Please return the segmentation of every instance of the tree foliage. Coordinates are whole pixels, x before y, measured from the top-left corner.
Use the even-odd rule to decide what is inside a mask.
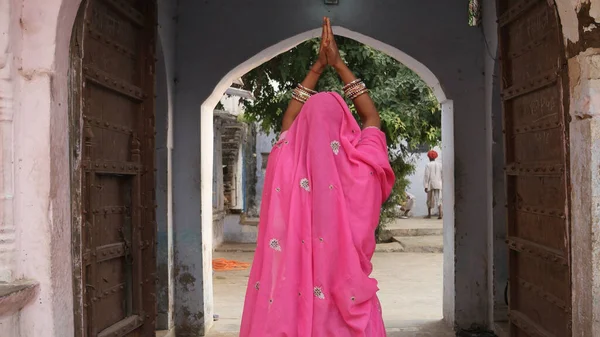
[[[381,116],[382,128],[387,137],[391,163],[397,177],[396,185],[390,198],[382,209],[382,225],[393,217],[395,207],[404,197],[404,191],[408,184],[407,177],[414,172],[414,165],[410,151],[420,146],[436,146],[441,138],[441,116],[439,104],[429,87],[412,71],[388,55],[348,38],[336,37],[342,57],[355,74],[364,81],[370,90],[370,94]],[[318,52],[319,39],[311,39],[257,67],[243,77],[244,84],[255,95],[255,100],[244,102],[246,109],[244,116],[247,122],[256,122],[264,132],[280,132],[284,112],[291,97],[291,90],[304,79]],[[333,69],[328,68],[323,73],[315,90],[322,91],[335,91],[340,93],[343,85]],[[357,118],[352,102],[347,102]]]

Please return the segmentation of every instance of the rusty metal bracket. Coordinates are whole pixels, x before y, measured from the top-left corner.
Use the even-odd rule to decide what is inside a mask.
[[[514,85],[508,88],[504,89],[501,95],[503,101],[510,100],[537,90],[553,84],[558,80],[558,75],[557,70],[553,69],[551,71],[534,78],[530,80],[526,84]]]
[[[543,131],[550,130],[558,128],[560,128],[564,125],[560,122],[553,122],[549,123],[539,123],[519,126],[514,128],[514,134],[520,134],[531,133],[539,131]]]
[[[564,172],[564,168],[561,164],[551,165],[525,165],[513,163],[506,166],[505,169],[507,175],[518,176],[562,176]],[[545,214],[544,210],[541,214]]]
[[[137,57],[136,53],[132,50],[120,44],[104,34],[95,29],[90,27],[88,30],[89,36],[99,41],[111,46],[116,50],[121,53],[135,60]]]
[[[502,14],[498,20],[499,27],[503,27],[512,22],[518,18],[530,8],[542,0],[522,0],[510,8],[503,14]]]
[[[520,329],[529,335],[533,337],[557,337],[550,333],[530,320],[529,318],[520,312],[515,310],[509,310],[508,316],[512,324],[516,325]]]
[[[135,175],[139,173],[143,170],[144,166],[138,163],[130,162],[119,162],[115,161],[95,160],[97,161],[83,160],[82,165],[83,169],[87,171],[93,171],[100,174],[110,174],[131,175]]]
[[[547,292],[540,287],[526,281],[518,277],[519,284],[525,289],[530,291],[539,297],[556,306],[567,313],[570,312],[570,307],[564,301],[553,295]]]
[[[510,56],[513,60],[529,52],[535,48],[545,43],[549,38],[552,34],[556,34],[557,33],[553,30],[547,30],[539,39],[533,40],[528,43],[520,49],[510,54]]]
[[[121,14],[137,25],[141,27],[145,25],[144,19],[144,15],[131,6],[128,2],[120,0],[102,0],[107,4],[113,8],[113,9]]]
[[[143,319],[137,315],[133,315],[135,316],[130,316],[98,333],[97,337],[120,337],[127,336],[127,334],[140,327],[143,323]]]
[[[88,122],[90,126],[92,126],[112,131],[122,133],[129,135],[133,134],[133,130],[129,127],[113,123],[110,123],[99,118],[83,115],[84,121]]]
[[[567,259],[562,255],[560,251],[548,248],[540,245],[520,238],[514,237],[509,237],[506,241],[508,245],[509,249],[522,253],[537,257],[548,262],[558,264],[564,266],[568,266]]]
[[[555,209],[549,209],[545,208],[526,205],[517,205],[515,209],[521,212],[528,213],[545,216],[561,218],[561,219],[565,219],[566,217],[564,211],[559,210]]]
[[[114,78],[106,72],[89,65],[83,67],[84,77],[85,75],[86,79],[95,83],[105,88],[116,92],[141,102],[145,98],[145,94],[141,88],[131,84],[121,79]]]

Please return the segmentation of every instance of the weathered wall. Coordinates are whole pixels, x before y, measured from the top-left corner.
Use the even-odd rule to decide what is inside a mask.
[[[167,142],[168,120],[168,87],[166,75],[166,70],[162,46],[159,41],[157,45],[156,86],[156,136],[155,141],[156,147],[155,164],[157,169],[156,176],[156,200],[157,246],[157,271],[158,279],[156,288],[157,292],[157,328],[160,330],[168,330],[168,235],[169,231],[168,222],[168,153]]]
[[[490,304],[490,321],[507,321],[507,307],[504,300],[504,292],[508,276],[508,250],[505,242],[507,226],[506,219],[506,198],[504,168],[505,164],[502,107],[500,96],[500,82],[498,78],[499,71],[498,54],[498,45],[496,0],[485,0],[482,4],[483,13],[482,18],[482,25],[485,41],[485,47],[483,51],[485,60],[485,102],[486,114],[492,117],[488,121],[487,130],[492,134],[488,139],[488,150],[491,155],[487,159],[492,167],[492,174],[487,182],[492,191],[492,199],[487,202],[492,215],[487,222],[488,229],[488,256],[493,256],[493,264],[488,265],[489,296],[493,299]]]
[[[158,330],[170,330],[173,326],[173,303],[168,300],[173,297],[173,259],[172,242],[173,232],[171,159],[173,146],[172,137],[172,125],[174,105],[175,75],[175,22],[176,4],[169,0],[158,0],[158,29],[156,77],[156,145],[157,149],[156,156],[157,165],[156,182],[157,208],[156,212],[157,228],[157,326]]]
[[[32,279],[39,282],[39,293],[33,302],[22,310],[19,316],[19,331],[22,336],[73,336],[73,309],[71,259],[71,222],[69,193],[70,171],[68,151],[68,96],[67,77],[70,36],[79,1],[39,0],[18,1],[12,0],[11,5],[11,44],[13,48],[12,73],[14,124],[14,216],[16,228],[17,246],[15,277]]]
[[[573,336],[600,336],[600,257],[600,231],[598,227],[600,219],[600,57],[600,44],[596,44],[568,60],[571,104],[569,113],[572,119],[570,125],[571,165],[572,200],[571,219],[572,237],[571,237],[573,285]],[[600,29],[595,29],[596,33],[600,35]]]
[[[223,219],[225,214],[224,201],[224,188],[223,165],[222,133],[223,127],[218,118],[214,118],[216,119],[214,126],[214,141],[213,164],[213,243],[215,247],[219,245],[223,242]]]
[[[254,224],[246,224],[240,223],[241,219],[240,215],[234,214],[230,214],[225,217],[224,222],[224,242],[245,243],[256,243],[258,236],[258,226]]]
[[[484,111],[483,43],[480,29],[468,27],[466,5],[446,1],[424,2],[415,0],[399,2],[388,1],[368,2],[354,0],[342,1],[341,5],[328,7],[319,2],[304,0],[287,3],[276,1],[264,1],[259,4],[228,1],[206,2],[181,0],[179,13],[177,114],[181,124],[176,123],[175,152],[184,156],[176,173],[175,190],[180,189],[186,197],[176,204],[176,214],[189,228],[198,217],[196,206],[200,203],[200,195],[192,181],[197,178],[197,164],[199,160],[196,125],[200,122],[197,109],[227,72],[267,47],[289,37],[318,27],[322,15],[330,15],[335,24],[366,35],[399,49],[423,63],[437,76],[447,96],[454,101],[454,110],[456,181],[456,299],[456,319],[459,326],[467,327],[474,323],[485,326],[488,320],[487,291],[487,279],[488,265],[486,256],[488,199],[490,195],[483,187],[492,171],[487,165],[486,118]],[[202,287],[199,260],[190,258],[187,265],[194,270],[194,282],[187,294],[192,294]],[[189,310],[192,316],[202,317],[202,298],[194,297],[194,305]],[[222,44],[222,36],[210,32],[226,31],[229,36],[236,36],[238,44]],[[194,231],[193,238],[201,238],[201,233]],[[377,25],[372,24],[374,16],[378,18]],[[404,35],[398,32],[412,32]]]
[[[263,189],[265,178],[265,170],[262,169],[266,166],[265,160],[266,161],[271,150],[273,146],[273,141],[275,138],[275,134],[266,134],[262,132],[257,132],[256,137],[256,171],[255,194],[255,208],[252,212],[252,214],[257,216],[260,209],[262,199]],[[268,156],[263,156],[265,154]]]
[[[598,227],[600,220],[600,61],[600,2],[593,0],[570,1],[562,0],[556,2],[558,7],[565,40],[568,61],[569,101],[569,115],[571,119],[569,126],[571,171],[571,229],[572,301],[573,335],[579,337],[600,335],[600,244],[600,234]]]

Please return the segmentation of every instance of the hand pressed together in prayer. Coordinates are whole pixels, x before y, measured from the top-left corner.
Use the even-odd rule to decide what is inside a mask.
[[[345,63],[340,54],[334,35],[329,18],[324,17],[322,23],[322,32],[318,56],[317,59],[304,79],[292,93],[293,98],[290,102],[284,114],[281,131],[283,132],[289,129],[300,112],[304,103],[312,96],[318,94],[315,90],[318,80],[323,71],[327,66],[331,66],[338,74],[344,85],[343,90],[346,97],[352,101],[360,117],[363,128],[370,127],[380,128],[380,118],[373,102],[368,93],[368,90],[365,84],[355,76]]]
[[[338,47],[335,41],[334,35],[331,27],[331,23],[329,18],[325,17],[323,19],[322,32],[319,52],[319,56],[318,61],[323,65],[329,65],[334,67],[342,63],[343,63]]]

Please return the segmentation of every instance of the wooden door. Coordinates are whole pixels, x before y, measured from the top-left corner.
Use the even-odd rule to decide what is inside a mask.
[[[510,336],[561,337],[571,336],[571,291],[569,201],[570,195],[569,174],[567,86],[566,65],[560,22],[554,1],[540,0],[499,0],[499,31],[501,66],[501,78],[506,151],[506,171],[508,208],[509,284],[509,304]]]
[[[155,287],[155,246],[154,119],[154,55],[156,22],[155,2],[148,0],[88,0],[83,2],[74,29],[71,45],[71,135],[73,238],[76,336],[86,337],[154,336],[156,304]]]

